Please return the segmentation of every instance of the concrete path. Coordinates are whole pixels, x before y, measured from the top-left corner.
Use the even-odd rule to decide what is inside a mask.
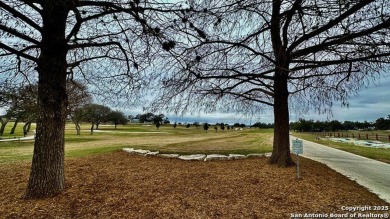
[[[367,158],[347,152],[332,148],[319,144],[301,139],[299,140],[303,140],[303,152],[302,156],[325,164],[331,168],[355,181],[359,184],[367,188],[372,192],[378,195],[382,199],[390,203],[390,164],[388,164]],[[297,138],[291,135],[291,140],[295,140]]]
[[[34,140],[35,138],[35,136],[26,136],[28,137],[13,138],[9,138],[1,139],[0,142],[15,141],[30,140]]]

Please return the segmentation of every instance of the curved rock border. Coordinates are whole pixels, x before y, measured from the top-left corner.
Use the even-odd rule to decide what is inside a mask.
[[[162,154],[158,152],[160,151],[152,151],[139,149],[129,148],[123,148],[123,151],[133,154],[135,154],[143,156],[155,156],[164,158],[179,159],[189,161],[210,161],[219,160],[217,161],[226,160],[237,160],[249,158],[259,158],[270,157],[272,153],[258,154],[247,154],[249,155],[235,154],[224,155],[218,154],[208,154],[210,155],[202,154],[183,155],[177,154]]]

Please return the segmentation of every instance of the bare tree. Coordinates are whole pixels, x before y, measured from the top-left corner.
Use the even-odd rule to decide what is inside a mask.
[[[181,19],[176,26],[183,33],[176,36],[177,45],[174,50],[170,51],[174,58],[166,69],[169,74],[162,75],[160,96],[151,108],[165,107],[175,112],[188,111],[194,104],[196,109],[207,111],[223,110],[249,114],[258,113],[263,109],[269,107],[273,109],[275,126],[273,148],[270,163],[285,166],[293,166],[289,146],[289,102],[303,110],[315,109],[319,113],[330,113],[333,102],[340,101],[347,106],[349,94],[356,92],[371,80],[379,77],[389,62],[389,53],[390,2],[386,0],[343,1],[325,0],[275,0],[271,1],[249,0],[235,1],[207,0],[195,2],[190,0],[190,8],[204,13],[182,11]]]
[[[0,69],[2,85],[7,81],[26,81],[31,82],[38,81],[38,103],[37,130],[30,176],[25,198],[41,198],[54,196],[62,192],[65,187],[64,164],[64,132],[68,101],[66,89],[66,79],[78,79],[87,82],[93,91],[106,97],[108,101],[120,100],[126,97],[137,97],[136,92],[143,83],[139,80],[144,69],[156,59],[155,54],[158,48],[153,46],[157,41],[164,46],[171,45],[169,39],[164,37],[170,25],[162,21],[169,17],[170,5],[154,1],[144,1],[104,0],[100,1],[78,0],[0,0],[0,54],[1,64]]]
[[[86,115],[86,110],[84,110],[84,107],[92,102],[92,98],[91,94],[87,91],[87,86],[82,84],[79,82],[72,80],[68,80],[66,85],[67,85],[68,102],[67,113],[75,125],[77,135],[80,135],[81,128],[80,125]]]

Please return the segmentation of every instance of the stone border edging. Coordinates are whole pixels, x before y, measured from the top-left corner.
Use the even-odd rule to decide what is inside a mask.
[[[189,161],[208,161],[219,160],[217,161],[226,160],[237,160],[249,158],[257,158],[270,157],[272,153],[258,154],[247,154],[249,155],[235,154],[224,155],[216,154],[208,154],[210,155],[202,154],[183,155],[177,154],[160,154],[159,151],[154,151],[138,149],[130,148],[123,148],[123,151],[133,154],[136,154],[144,156],[155,156],[164,158],[179,159]]]

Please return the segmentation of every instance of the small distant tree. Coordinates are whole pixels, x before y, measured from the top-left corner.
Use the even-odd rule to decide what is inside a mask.
[[[157,129],[158,130],[160,129],[158,128],[162,125],[161,124],[160,122],[156,122],[155,125]]]
[[[378,119],[377,119],[374,124],[375,128],[375,129],[380,130],[389,130],[390,128],[390,120],[388,116],[388,118],[384,118],[382,117]]]
[[[163,124],[170,124],[170,122],[168,118],[167,117],[163,120]]]
[[[196,128],[197,130],[200,126],[199,122],[194,122],[193,124]]]
[[[225,125],[226,124],[222,123],[220,125],[221,130],[224,131],[225,129]]]
[[[4,131],[6,125],[12,118],[16,118],[14,124],[9,134],[14,134],[17,124],[21,121],[25,122],[29,125],[29,121],[31,118],[31,122],[35,121],[37,109],[37,102],[36,102],[38,86],[29,84],[20,87],[8,89],[0,93],[2,96],[2,101],[0,101],[0,106],[7,109],[5,115],[0,115],[0,124],[1,122],[0,131],[0,135],[2,135]]]
[[[165,116],[163,115],[165,114],[161,114],[159,115],[154,115],[153,119],[152,120],[154,124],[155,124],[157,129],[159,129],[159,128],[164,121]]]
[[[10,120],[10,116],[8,115],[4,115],[0,116],[0,124],[1,122],[0,131],[0,136],[2,136],[4,132],[5,128],[5,127],[9,121]]]
[[[174,130],[177,126],[177,122],[176,121],[173,125]]]
[[[107,121],[107,116],[111,113],[111,109],[109,107],[97,104],[89,104],[85,106],[86,116],[86,120],[91,123],[91,134],[92,136],[93,132],[96,124],[96,130],[98,130],[101,122]]]
[[[75,125],[76,130],[76,134],[79,135],[81,134],[81,124],[83,120],[84,122],[86,115],[87,117],[87,112],[85,108],[84,107],[81,107],[73,109],[72,113],[70,117],[71,117],[71,119]]]
[[[186,128],[190,128],[192,126],[188,123],[186,126]]]
[[[67,114],[71,119],[75,125],[77,135],[80,135],[81,128],[80,125],[87,113],[84,107],[92,102],[92,96],[88,93],[87,88],[87,86],[77,81],[73,80],[67,80],[66,87],[68,98]]]
[[[138,114],[137,117],[138,119],[139,117],[140,123],[150,122],[154,122],[154,120],[156,116],[156,115],[150,112],[143,114]],[[161,120],[162,122],[162,117]]]
[[[203,126],[203,128],[207,134],[209,128],[209,124],[208,123],[204,123]]]
[[[113,123],[115,127],[116,130],[118,124],[126,125],[129,121],[126,117],[123,112],[117,111],[111,111],[107,116],[107,120]]]

